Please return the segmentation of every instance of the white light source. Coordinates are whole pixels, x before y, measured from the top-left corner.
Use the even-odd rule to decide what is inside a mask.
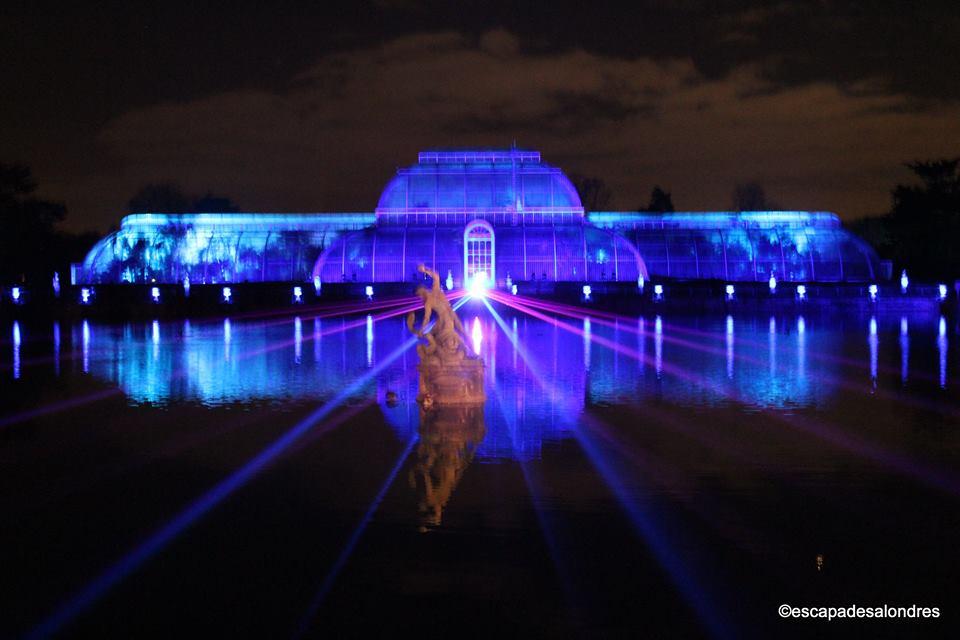
[[[777,284],[777,280],[774,274],[771,273],[768,282],[769,289],[772,294],[776,291]]]
[[[151,297],[154,303],[159,303],[160,299],[160,292],[159,287],[155,286],[151,288]]]
[[[365,294],[368,300],[372,300],[374,293],[374,289],[372,285],[367,285],[365,288]]]
[[[513,288],[513,281],[511,276],[509,272],[508,271],[506,278],[506,286],[507,290],[512,290]]]
[[[656,284],[654,287],[654,299],[659,300],[663,298],[663,286],[660,284]]]
[[[224,286],[222,289],[222,298],[225,303],[231,303],[232,299],[232,289],[228,286]]]
[[[518,293],[518,287],[516,284],[512,284],[511,289],[510,288],[512,295],[517,295]]]
[[[938,289],[939,299],[942,301],[946,299],[948,291],[947,284],[939,284]]]
[[[21,298],[21,290],[19,286],[14,286],[11,290],[11,296],[14,303],[19,303]]]
[[[481,271],[474,274],[470,284],[470,293],[472,297],[477,297],[481,298],[485,296],[487,287],[487,274],[485,271]]]
[[[909,279],[907,275],[905,268],[901,274],[900,280],[900,284],[902,293],[906,294],[909,284]]]
[[[878,292],[878,286],[875,284],[870,284],[868,288],[868,292],[871,300],[876,300]]]
[[[90,304],[91,294],[91,290],[85,287],[81,289],[80,294],[81,304],[85,305]]]
[[[319,295],[321,291],[321,280],[319,275],[313,275],[313,284],[316,294]]]
[[[189,297],[191,284],[190,282],[189,275],[186,275],[183,280],[182,287],[183,285],[183,290],[185,297]]]
[[[796,289],[798,299],[803,300],[806,298],[807,290],[805,285],[799,284]]]
[[[638,277],[637,284],[638,288],[641,293],[643,292],[645,285],[645,279],[643,275],[639,275]]]
[[[734,298],[735,288],[733,284],[727,284],[725,289],[727,300],[731,300]]]
[[[452,274],[452,270],[448,270],[448,273],[446,277],[445,284],[448,291],[452,290],[454,286],[454,282]]]
[[[293,286],[293,293],[294,303],[298,304],[302,302],[302,296],[303,294],[301,286]]]
[[[55,297],[59,298],[61,287],[59,274],[58,272],[54,272],[52,280],[52,286],[54,293]]]
[[[591,285],[587,284],[588,285],[583,285],[582,290],[583,296],[585,300],[590,300],[592,293],[592,289]]]

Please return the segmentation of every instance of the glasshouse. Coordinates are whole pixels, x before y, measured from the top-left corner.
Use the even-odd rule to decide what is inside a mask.
[[[186,278],[198,283],[288,281],[391,283],[420,279],[416,266],[427,263],[462,287],[478,278],[500,285],[507,280],[568,282],[631,281],[654,278],[766,281],[773,275],[780,281],[859,282],[881,278],[879,258],[867,244],[841,227],[839,219],[832,213],[795,211],[667,213],[585,211],[575,187],[561,170],[542,161],[539,151],[511,149],[426,151],[419,154],[418,164],[398,170],[384,190],[374,212],[281,214],[272,213],[186,214],[140,213],[124,217],[119,230],[100,240],[77,270],[77,280],[86,283],[179,282]]]

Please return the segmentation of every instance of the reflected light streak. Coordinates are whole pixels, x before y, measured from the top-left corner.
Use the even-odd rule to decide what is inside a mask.
[[[300,364],[302,360],[302,344],[303,340],[302,335],[302,320],[298,315],[294,320],[294,349],[295,363]]]
[[[223,324],[224,355],[224,361],[230,361],[230,349],[232,333],[232,326],[229,318],[225,318]]]
[[[14,320],[12,329],[13,351],[13,379],[19,379],[21,374],[21,356],[20,352],[21,344],[21,333],[19,321]]]
[[[772,377],[776,377],[776,354],[777,344],[776,321],[775,317],[771,316],[769,320],[769,357],[770,373]]]
[[[877,386],[878,376],[878,346],[877,323],[876,316],[870,318],[869,327],[869,334],[868,341],[870,352],[870,375],[872,387],[875,390]]]
[[[905,385],[908,381],[909,369],[909,352],[910,348],[909,331],[909,325],[907,317],[903,316],[900,321],[900,336],[899,341],[901,353],[901,383]]]
[[[54,368],[55,374],[58,378],[60,375],[60,361],[61,339],[61,329],[59,320],[53,323],[53,334]]]
[[[591,355],[590,351],[591,345],[591,321],[589,317],[584,317],[583,322],[583,357],[585,369],[590,370],[590,359]]]
[[[946,388],[947,382],[947,360],[948,344],[946,326],[946,319],[941,315],[938,325],[938,334],[937,341],[939,360],[939,384],[941,388]]]
[[[655,371],[658,379],[662,378],[663,364],[663,325],[661,316],[657,315],[655,318],[654,340],[655,352]]]
[[[727,358],[726,362],[728,379],[733,379],[734,367],[734,320],[731,314],[726,316],[726,346]]]
[[[366,343],[366,359],[367,367],[373,367],[374,331],[374,323],[372,315],[368,314],[365,321],[366,327],[365,333]]]
[[[797,318],[797,374],[800,379],[806,379],[806,325],[804,317],[802,315]]]
[[[483,335],[479,317],[475,316],[472,324],[471,335],[472,346],[474,354],[480,355]]]
[[[159,355],[160,335],[159,320],[153,320],[151,330],[151,340],[153,348],[152,353],[154,361],[158,360]]]
[[[89,373],[89,355],[91,334],[88,320],[84,319],[82,323],[82,370],[84,374]]]

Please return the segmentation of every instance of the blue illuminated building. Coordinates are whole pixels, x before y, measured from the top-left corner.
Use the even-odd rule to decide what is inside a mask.
[[[516,149],[432,151],[421,152],[416,165],[399,169],[386,186],[374,212],[294,214],[253,213],[137,214],[124,217],[120,229],[101,240],[91,251],[79,271],[82,283],[158,282],[164,283],[278,282],[329,282],[396,283],[418,279],[417,266],[422,262],[451,277],[456,287],[468,286],[477,276],[504,288],[506,282],[643,282],[654,278],[770,282],[869,282],[882,277],[880,259],[866,243],[841,227],[838,217],[832,213],[795,211],[667,213],[585,211],[575,187],[561,170],[542,161],[540,152]]]

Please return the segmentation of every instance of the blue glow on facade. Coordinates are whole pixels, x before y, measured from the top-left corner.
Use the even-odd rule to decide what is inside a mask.
[[[467,256],[474,255],[464,230],[481,222],[490,228],[488,274],[491,286],[510,290],[514,281],[593,282],[614,281],[637,282],[640,290],[651,276],[681,279],[768,282],[870,282],[882,275],[879,260],[869,245],[842,228],[836,215],[825,212],[784,211],[667,213],[585,211],[575,188],[560,169],[544,163],[536,150],[484,150],[423,151],[414,165],[397,170],[384,189],[373,212],[293,214],[262,213],[186,214],[143,213],[125,216],[119,229],[95,245],[78,271],[83,283],[154,282],[311,282],[319,294],[321,282],[393,283],[418,280],[417,265],[430,264],[462,288],[470,284]]]

